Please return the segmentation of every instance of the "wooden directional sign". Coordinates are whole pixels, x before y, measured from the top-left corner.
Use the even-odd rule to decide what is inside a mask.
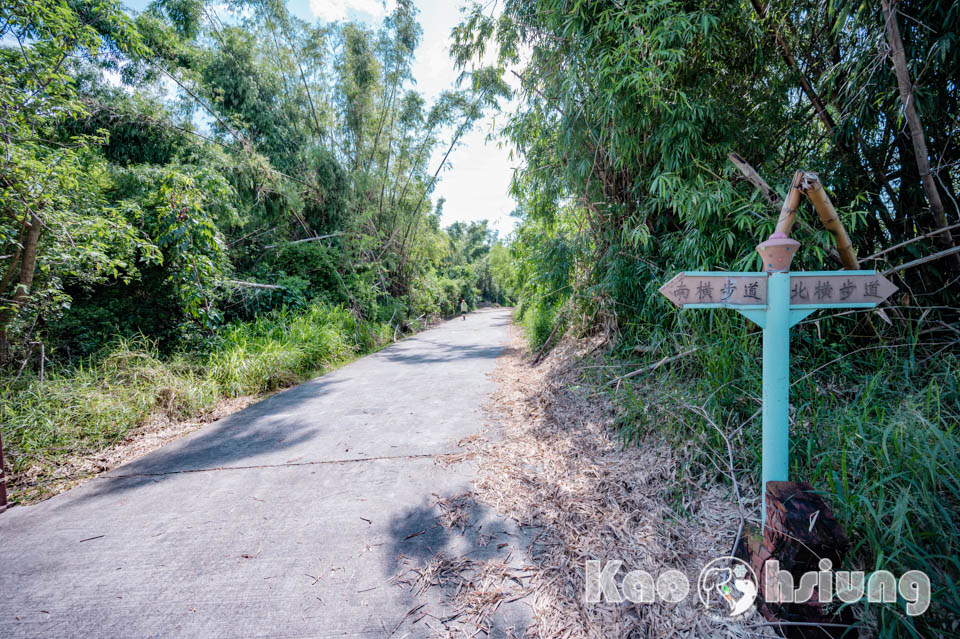
[[[744,305],[765,306],[767,299],[767,273],[737,273],[681,272],[658,290],[680,308],[688,307],[698,307]]]
[[[873,307],[898,290],[895,285],[874,271],[836,271],[832,272],[789,272],[790,308]],[[768,273],[712,272],[681,272],[658,290],[680,308],[741,307],[766,307]]]
[[[792,308],[810,305],[817,308],[832,307],[856,307],[862,305],[869,307],[875,306],[897,291],[897,286],[873,271],[835,271],[833,272],[802,272],[790,273],[790,303]]]
[[[660,292],[681,308],[708,308],[725,307],[738,311],[763,329],[762,487],[771,481],[784,481],[788,480],[789,422],[789,328],[808,315],[821,308],[872,308],[894,293],[898,288],[875,271],[791,272],[786,270],[799,243],[784,237],[773,237],[757,248],[770,271],[766,273],[712,272],[682,272],[660,288]],[[783,265],[782,270],[774,270],[775,265]],[[764,490],[763,518],[766,514]]]

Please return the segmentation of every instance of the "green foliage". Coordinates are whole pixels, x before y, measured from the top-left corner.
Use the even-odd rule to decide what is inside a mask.
[[[205,366],[208,374],[225,396],[234,397],[247,394],[265,392],[292,385],[352,356],[355,352],[369,350],[374,344],[367,342],[361,350],[361,340],[366,341],[358,332],[357,321],[346,309],[317,303],[302,312],[296,313],[282,309],[259,317],[253,322],[235,324],[221,329],[222,346],[212,353]]]
[[[99,133],[62,136],[58,128],[62,123],[85,115],[86,109],[69,71],[69,55],[110,55],[143,50],[137,32],[115,3],[11,2],[0,7],[0,35],[6,39],[0,50],[0,138],[4,159],[0,172],[0,272],[0,366],[9,361],[11,334],[25,334],[28,340],[40,312],[54,320],[71,299],[62,292],[69,281],[84,286],[136,276],[135,255],[150,263],[158,256],[125,219],[129,202],[108,202],[104,195],[106,166],[91,150],[104,139]]]
[[[487,260],[481,265],[479,276],[482,290],[487,298],[501,304],[508,304],[514,299],[517,277],[516,268],[508,247],[501,243],[497,243],[492,246]]]
[[[138,202],[140,214],[136,222],[162,252],[167,278],[180,302],[182,312],[210,329],[218,323],[220,315],[213,298],[214,290],[221,280],[226,268],[222,237],[215,221],[232,216],[234,193],[232,187],[217,173],[203,168],[167,166],[162,168],[144,166],[117,172],[118,190]]]
[[[525,308],[522,315],[522,320],[530,347],[535,352],[540,350],[554,334],[555,329],[560,332],[557,323],[563,321],[559,314],[557,308],[541,300],[533,303],[530,307]]]
[[[626,439],[637,442],[650,431],[673,439],[695,472],[726,451],[716,432],[685,407],[703,405],[717,424],[747,424],[737,437],[743,477],[758,475],[759,340],[739,317],[717,312],[678,313],[657,289],[680,270],[753,270],[758,267],[754,246],[771,233],[778,212],[741,177],[726,155],[737,151],[782,195],[796,169],[817,171],[862,257],[891,248],[863,267],[883,270],[947,248],[934,236],[923,236],[939,226],[926,200],[903,119],[897,81],[888,60],[883,15],[877,3],[716,1],[570,2],[563,0],[506,0],[499,15],[476,3],[454,32],[453,53],[462,66],[496,55],[501,68],[512,67],[520,77],[517,107],[505,129],[521,161],[512,185],[521,222],[511,249],[518,309],[535,349],[556,324],[550,314],[564,307],[580,332],[601,331],[618,339],[618,356],[637,368],[698,349],[655,371],[656,381],[622,385],[616,400],[628,410],[623,426]],[[868,613],[879,618],[880,636],[946,636],[960,608],[956,595],[956,463],[939,461],[956,447],[957,401],[934,401],[955,386],[958,290],[949,258],[896,272],[902,294],[869,324],[822,316],[794,335],[793,365],[810,376],[794,384],[796,475],[826,489],[859,543],[850,561],[861,566],[932,570],[943,608],[912,621],[888,607]],[[956,219],[960,171],[957,65],[960,15],[954,2],[896,2],[917,105],[930,146],[937,183],[951,219]],[[834,270],[829,237],[804,203],[794,235],[803,245],[795,270]],[[919,509],[923,527],[907,522],[907,506]],[[883,353],[885,357],[846,357],[852,353]]]
[[[754,245],[769,234],[775,217],[748,184],[738,181],[726,154],[737,150],[781,191],[795,168],[817,169],[862,255],[907,239],[936,225],[924,200],[909,149],[896,140],[900,107],[896,81],[887,65],[872,65],[872,48],[884,42],[882,15],[857,3],[819,4],[771,3],[767,20],[758,20],[752,3],[650,1],[638,3],[566,3],[561,0],[512,0],[496,20],[477,6],[455,32],[454,53],[464,65],[495,43],[502,63],[523,64],[520,106],[505,129],[524,161],[513,182],[523,221],[517,253],[522,288],[551,275],[557,288],[568,285],[591,321],[629,331],[637,325],[673,322],[653,283],[681,269],[755,268]],[[923,118],[932,139],[941,140],[941,187],[956,201],[960,147],[946,141],[957,131],[957,87],[944,73],[960,50],[950,35],[960,17],[944,3],[899,3],[906,17],[906,46],[922,60],[933,46],[945,56],[919,71],[928,103]],[[806,56],[803,71],[827,102],[835,128],[825,130],[770,30],[777,31],[797,57]],[[950,306],[957,300],[945,268],[903,271],[903,282],[916,292],[925,291]],[[809,225],[795,231],[805,247],[798,268],[830,268],[827,234]],[[936,250],[936,240],[926,239],[884,255],[894,264]],[[559,239],[572,252],[556,254]],[[565,282],[558,271],[562,260],[567,268]],[[890,187],[888,175],[900,175]]]
[[[414,90],[411,65],[421,32],[413,2],[399,1],[378,29],[350,23],[308,25],[290,15],[282,3],[248,3],[243,14],[217,15],[241,5],[215,6],[195,0],[159,0],[132,21],[114,0],[93,2],[7,3],[2,10],[0,59],[4,105],[0,122],[6,159],[0,178],[0,367],[31,360],[29,343],[42,340],[60,363],[93,354],[114,335],[147,334],[164,353],[185,345],[209,349],[224,321],[250,321],[277,308],[303,309],[316,300],[346,307],[358,318],[392,322],[398,330],[438,313],[452,313],[456,297],[504,302],[507,296],[485,261],[493,241],[484,224],[463,228],[472,235],[455,239],[439,228],[439,205],[429,199],[445,162],[430,166],[437,149],[451,151],[476,121],[507,89],[498,76],[479,69],[468,78],[464,89],[446,91],[431,105]],[[160,97],[172,84],[179,88],[173,100]]]

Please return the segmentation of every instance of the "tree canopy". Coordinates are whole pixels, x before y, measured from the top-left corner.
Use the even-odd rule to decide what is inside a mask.
[[[449,154],[476,122],[508,93],[499,75],[478,68],[430,103],[416,90],[410,67],[422,33],[412,0],[397,1],[379,27],[350,22],[308,24],[289,13],[281,1],[213,3],[202,0],[156,0],[141,15],[128,16],[114,0],[60,0],[49,2],[14,1],[0,8],[3,164],[0,168],[0,275],[0,360],[21,361],[33,341],[45,341],[55,355],[67,359],[92,354],[114,335],[144,334],[171,348],[208,342],[224,322],[248,319],[277,307],[297,308],[317,299],[345,305],[359,318],[394,321],[453,310],[453,298],[505,300],[503,291],[481,281],[475,264],[497,240],[485,234],[469,255],[440,226],[440,206],[432,196]]]

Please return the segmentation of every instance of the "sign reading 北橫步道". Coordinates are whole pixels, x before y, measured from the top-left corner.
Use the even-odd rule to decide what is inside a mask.
[[[801,307],[809,305],[819,308],[842,307],[856,307],[860,305],[865,308],[872,308],[898,290],[896,286],[882,276],[873,271],[841,271],[835,272],[790,273],[790,307]]]

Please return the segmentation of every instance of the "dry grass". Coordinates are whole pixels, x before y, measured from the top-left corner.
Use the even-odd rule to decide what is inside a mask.
[[[502,606],[529,596],[530,590],[524,583],[525,573],[511,564],[509,558],[483,561],[464,556],[452,557],[439,552],[421,566],[416,566],[407,558],[402,559],[402,570],[393,580],[395,584],[410,588],[415,596],[424,598],[434,589],[447,599],[442,616],[433,615],[425,603],[414,607],[408,614],[411,628],[421,622],[437,637],[469,637],[489,634],[494,616]]]
[[[514,330],[514,347],[501,360],[495,376],[500,388],[491,398],[488,411],[502,424],[497,438],[476,443],[480,469],[473,496],[526,527],[536,527],[539,532],[528,550],[531,563],[527,600],[533,610],[534,622],[527,634],[539,637],[726,637],[773,636],[772,631],[713,621],[701,611],[695,590],[700,569],[711,559],[729,554],[739,522],[736,500],[723,486],[676,488],[679,477],[675,456],[666,442],[651,438],[638,447],[623,449],[611,427],[617,413],[605,396],[590,393],[581,380],[581,369],[597,345],[569,340],[562,343],[539,366],[531,367],[518,330]],[[584,603],[584,572],[587,559],[623,560],[625,570],[645,570],[655,577],[672,568],[686,573],[692,592],[680,604]],[[670,494],[685,495],[684,509],[695,516],[678,516],[668,500]],[[764,622],[756,612],[738,623],[755,624]]]
[[[582,637],[776,637],[756,611],[733,623],[714,620],[702,611],[695,591],[700,569],[711,560],[730,553],[739,523],[737,503],[730,490],[720,485],[679,487],[678,459],[667,442],[650,438],[641,446],[624,449],[612,429],[617,412],[605,395],[593,393],[581,377],[598,344],[565,340],[539,366],[533,366],[518,329],[514,329],[512,345],[501,358],[494,377],[499,386],[486,408],[500,426],[489,437],[472,436],[460,442],[479,469],[472,492],[445,498],[436,495],[437,524],[462,535],[471,527],[469,509],[478,502],[492,508],[501,517],[514,520],[530,541],[519,553],[480,561],[471,551],[457,556],[447,549],[420,563],[402,556],[394,583],[409,589],[418,602],[398,626],[439,637],[487,636],[496,626],[493,619],[503,605],[520,601],[532,611],[532,625],[516,632],[544,639]],[[585,603],[585,561],[623,560],[624,570],[644,570],[655,577],[669,570],[684,571],[692,587],[688,597],[679,604]],[[483,548],[492,541],[477,531],[474,548]],[[671,494],[684,501],[671,505]],[[444,465],[462,460],[437,460]],[[748,492],[744,500],[757,499]]]

